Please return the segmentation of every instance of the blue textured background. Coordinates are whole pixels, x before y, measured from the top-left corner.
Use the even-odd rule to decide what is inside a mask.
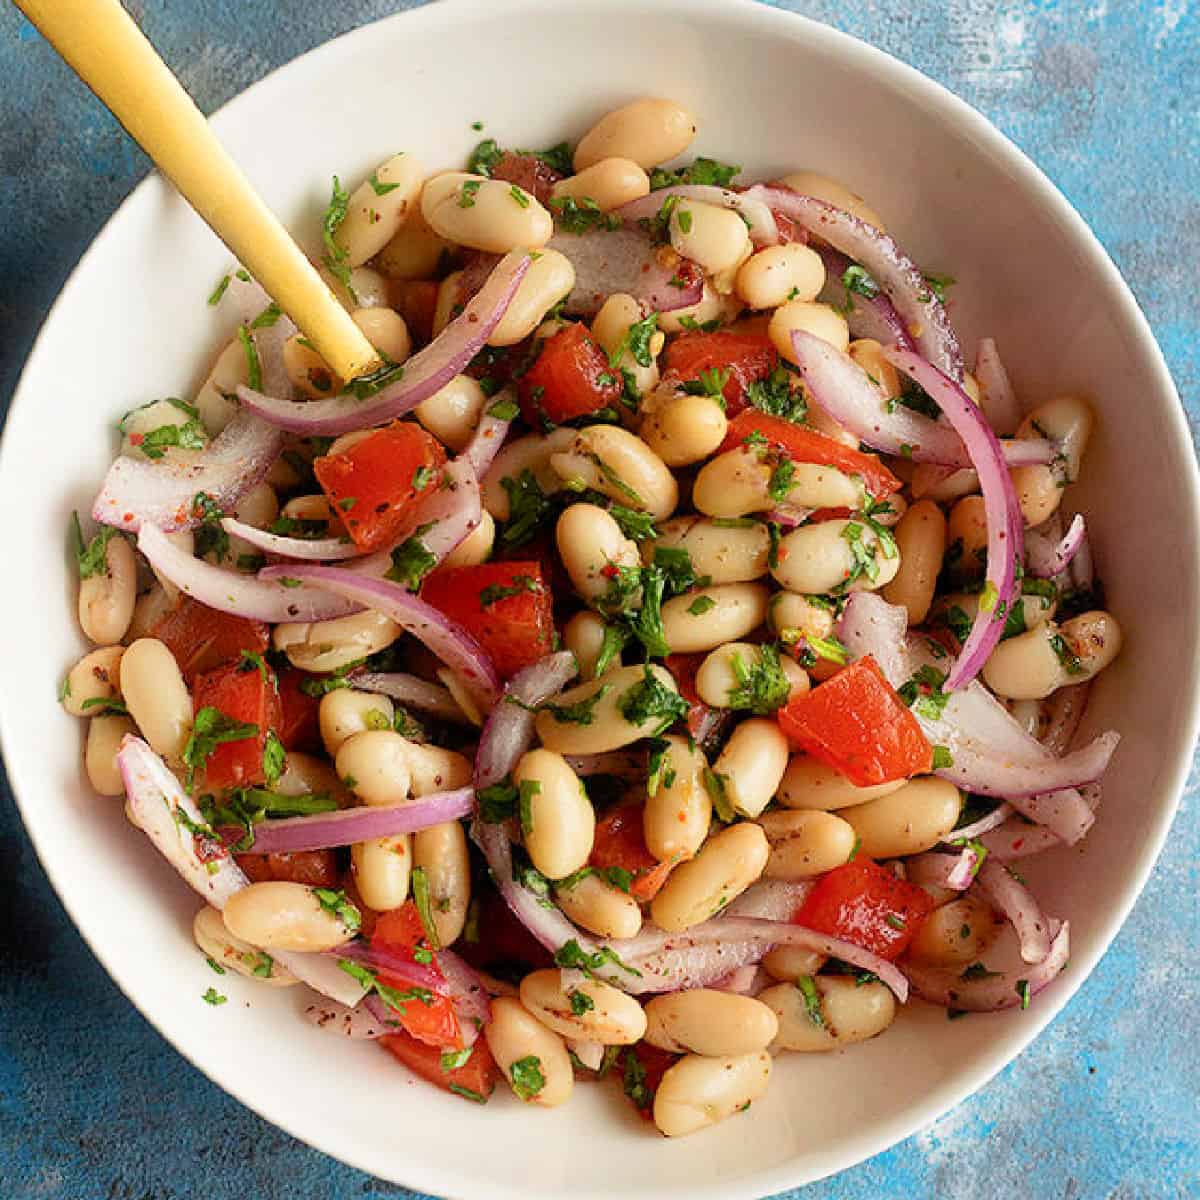
[[[1132,286],[1157,332],[1196,430],[1200,373],[1195,297],[1200,229],[1200,4],[1185,0],[970,0],[787,1],[777,4],[846,29],[915,65],[976,105],[1044,168],[1096,231]],[[333,1162],[265,1124],[213,1086],[163,1042],[122,997],[80,940],[51,891],[24,835],[0,769],[0,1197],[57,1200],[308,1200],[413,1195]],[[990,1086],[930,1129],[839,1178],[804,1190],[805,1200],[917,1197],[1200,1197],[1200,1052],[1197,1047],[1200,836],[1194,818],[1198,779],[1194,771],[1183,810],[1150,885],[1108,956],[1048,1032]],[[70,269],[104,221],[147,169],[144,159],[13,8],[3,6],[0,18],[0,417],[36,329]],[[208,112],[269,70],[335,34],[412,4],[390,0],[127,0],[127,5]]]

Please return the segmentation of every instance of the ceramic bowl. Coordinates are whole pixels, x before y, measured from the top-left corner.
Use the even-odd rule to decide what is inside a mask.
[[[1030,862],[1026,872],[1050,911],[1073,922],[1071,969],[1027,1011],[947,1023],[943,1010],[914,1005],[884,1038],[832,1055],[782,1058],[767,1096],[746,1115],[679,1142],[657,1138],[609,1086],[580,1086],[565,1108],[531,1112],[502,1095],[480,1108],[415,1081],[376,1047],[333,1040],[301,1020],[302,989],[268,990],[228,975],[220,983],[231,1002],[217,1009],[200,1002],[213,978],[189,936],[196,899],[123,818],[119,802],[93,796],[80,770],[81,725],[54,705],[56,682],[82,650],[64,534],[72,508],[85,512],[116,446],[112,422],[133,405],[194,390],[233,318],[204,303],[228,255],[169,187],[152,177],[136,190],[96,240],[60,296],[31,355],[5,430],[0,461],[0,511],[6,512],[7,577],[0,599],[5,642],[0,718],[8,769],[27,826],[51,880],[87,942],[140,1011],[198,1068],[269,1121],[351,1165],[428,1192],[482,1200],[760,1197],[844,1169],[909,1135],[984,1084],[1038,1034],[1080,985],[1124,920],[1162,845],[1185,775],[1196,727],[1200,595],[1196,468],[1180,404],[1147,323],[1102,247],[1045,176],[977,112],[917,72],[847,35],[762,6],[728,0],[449,0],[364,27],[287,65],[229,104],[213,122],[268,201],[293,228],[312,238],[334,173],[354,181],[401,147],[436,168],[460,164],[476,139],[476,120],[503,144],[533,146],[576,138],[607,109],[646,92],[676,98],[700,119],[695,151],[744,164],[751,179],[809,166],[843,180],[867,197],[918,263],[957,278],[952,315],[971,356],[978,336],[993,334],[1027,403],[1073,388],[1093,396],[1101,419],[1074,502],[1087,511],[1110,604],[1126,628],[1127,648],[1096,690],[1084,731],[1115,726],[1124,739],[1106,779],[1101,818],[1081,848]]]

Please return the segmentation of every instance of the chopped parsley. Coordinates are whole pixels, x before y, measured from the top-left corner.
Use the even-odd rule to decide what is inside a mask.
[[[880,287],[873,277],[861,266],[857,264],[853,264],[844,271],[841,282],[846,292],[856,294],[868,299],[873,299],[879,295]],[[848,306],[852,308],[852,303],[847,296]]]
[[[458,207],[465,209],[474,207],[476,203],[476,196],[481,186],[481,180],[465,180],[461,186],[457,202]]]
[[[330,273],[345,287],[351,298],[357,302],[357,297],[351,283],[351,271],[348,252],[336,242],[335,234],[347,216],[350,196],[348,192],[341,186],[339,178],[335,175],[332,180],[331,197],[322,220],[322,236],[325,249],[323,260]],[[260,384],[251,383],[251,387],[261,388],[261,372]]]
[[[207,445],[206,431],[200,419],[198,410],[182,401],[170,398],[168,402],[180,408],[188,417],[183,424],[165,424],[142,434],[129,434],[130,442],[147,458],[153,461],[161,460],[169,448],[200,450]],[[120,424],[123,430],[125,421]]]
[[[219,304],[231,282],[231,275],[227,274],[220,279],[212,292],[209,296],[207,302],[209,306],[215,306]]]
[[[539,583],[529,575],[519,574],[513,577],[513,583],[509,585],[493,584],[482,589],[479,594],[479,601],[481,608],[488,608],[502,600],[527,593],[540,593],[542,589]]]
[[[924,665],[904,684],[898,690],[898,694],[903,701],[918,714],[930,720],[938,720],[942,718],[944,710],[951,697],[943,691],[942,686],[946,679],[946,674],[930,665]]]
[[[511,547],[523,544],[533,537],[541,525],[554,510],[554,506],[547,498],[530,468],[525,468],[516,479],[507,476],[501,482],[509,500],[509,516],[500,535],[500,544]]]
[[[953,757],[950,751],[947,747],[940,745],[934,745],[932,748],[932,770],[938,770],[949,769],[953,767],[954,763]]]
[[[923,278],[928,290],[917,298],[923,303],[928,303],[933,296],[940,302],[944,304],[946,300],[946,292],[948,288],[956,283],[956,278],[946,275],[923,274]]]
[[[691,615],[696,616],[700,616],[714,608],[716,602],[709,596],[699,595],[688,605],[687,612]]]
[[[516,787],[506,779],[476,792],[480,820],[486,823],[498,824],[514,816],[516,812],[519,793]]]
[[[658,532],[651,514],[614,504],[609,509],[609,513],[616,521],[624,535],[634,541],[641,541],[655,538]]]
[[[687,701],[675,690],[662,682],[646,663],[642,678],[623,693],[618,701],[618,710],[628,723],[639,726],[658,721],[655,735],[664,731],[677,721],[686,718],[689,708]]]
[[[411,872],[411,888],[414,904],[421,922],[426,939],[433,950],[440,949],[440,942],[433,917],[431,897],[427,874],[423,867],[415,866]]]
[[[517,184],[511,184],[509,192],[510,197],[522,208],[528,208],[530,205],[530,198]]]
[[[614,231],[621,228],[622,220],[615,214],[607,214],[602,211],[596,201],[589,197],[554,196],[550,199],[549,206],[555,214],[559,227],[565,232],[577,235],[585,233],[594,228],[602,228],[608,231]]]
[[[1014,989],[1020,1000],[1020,1006],[1022,1010],[1028,1009],[1030,1003],[1031,997],[1030,985],[1027,979],[1017,980],[1017,982]]]
[[[721,821],[727,824],[734,820],[735,814],[727,793],[727,777],[708,768],[704,769],[703,780],[713,806],[714,810]]]
[[[792,388],[793,373],[781,366],[774,369],[766,379],[753,381],[745,388],[745,398],[748,404],[768,415],[776,416],[797,423],[802,423],[807,415],[808,408],[802,388]]]
[[[639,1110],[649,1112],[654,1102],[655,1090],[647,1083],[647,1073],[644,1065],[632,1048],[625,1050],[623,1058],[623,1069],[622,1086],[625,1094]]]
[[[372,968],[347,959],[338,959],[338,967],[358,982],[367,995],[373,992],[392,1010],[402,1015],[407,1012],[407,1003],[414,1000],[426,1005],[432,1005],[434,996],[430,990],[417,986],[402,990],[379,983],[376,971]],[[351,907],[357,918],[358,910]],[[325,889],[314,889],[319,893]]]
[[[651,340],[657,329],[658,312],[652,312],[644,318],[631,324],[613,352],[608,357],[610,367],[618,367],[625,352],[628,352],[637,364],[643,367],[650,367],[654,361],[650,346]]]
[[[226,794],[221,801],[210,795],[201,796],[199,803],[201,814],[209,827],[241,827],[245,832],[230,849],[238,853],[249,851],[254,844],[254,826],[265,819],[301,816],[338,810],[338,803],[332,796],[322,793],[311,793],[292,796],[257,787],[248,787],[234,790]]]
[[[1063,636],[1056,632],[1051,634],[1049,641],[1050,646],[1064,669],[1068,675],[1078,675],[1087,672],[1080,659]]]
[[[230,545],[229,536],[220,524],[224,514],[216,500],[205,492],[198,492],[192,499],[192,516],[201,523],[194,528],[194,548],[196,556],[202,558],[212,555],[218,563],[230,557]]]
[[[489,138],[480,141],[469,156],[466,167],[468,173],[490,177],[493,170],[503,156],[504,152],[498,145],[495,139]]]
[[[519,785],[518,794],[518,808],[519,818],[522,834],[527,837],[533,832],[534,824],[532,807],[534,798],[541,793],[541,784],[536,780],[522,780]]]
[[[640,978],[642,972],[625,964],[611,947],[601,946],[596,952],[589,954],[582,949],[576,939],[571,938],[553,956],[554,964],[560,967],[578,969],[590,976],[607,963],[611,963],[626,972]]]
[[[742,170],[740,165],[727,164],[701,155],[689,166],[681,167],[671,171],[656,167],[650,172],[650,182],[651,190],[659,190],[667,187],[686,184],[708,185],[726,188]]]
[[[696,379],[687,381],[682,384],[682,389],[686,394],[711,398],[724,410],[725,406],[724,389],[731,376],[731,369],[713,367],[701,370]]]
[[[102,526],[96,535],[85,544],[82,534],[78,514],[73,512],[72,517],[71,535],[80,581],[85,580],[99,574],[107,574],[108,570],[107,549],[109,541],[117,534],[117,530],[110,526]]]
[[[595,1004],[593,998],[585,992],[577,989],[571,992],[569,996],[570,1007],[573,1015],[579,1017],[590,1011],[594,1010]]]
[[[435,523],[431,522],[417,527],[410,536],[391,551],[392,565],[385,574],[385,578],[402,583],[412,592],[418,591],[425,576],[437,566],[438,558],[423,545],[422,537],[433,528]]]
[[[458,1051],[447,1051],[442,1053],[439,1060],[441,1070],[445,1073],[450,1073],[463,1067],[469,1060],[473,1051],[473,1047],[465,1047]]]
[[[803,999],[808,1018],[816,1027],[825,1029],[825,1021],[821,1003],[821,997],[813,977],[808,975],[800,975],[796,981],[796,986]]]
[[[360,911],[347,897],[344,891],[317,887],[312,890],[321,908],[338,919],[348,932],[355,933],[360,929],[362,921]]]
[[[779,651],[772,643],[766,643],[759,647],[756,660],[748,664],[743,659],[741,654],[736,652],[731,657],[730,662],[737,684],[727,692],[727,707],[733,709],[747,709],[760,717],[770,714],[787,702],[790,685],[782,669]]]
[[[795,474],[795,465],[790,459],[782,458],[773,469],[768,484],[768,496],[779,504],[785,500],[792,487]]]
[[[272,787],[277,784],[283,772],[286,761],[286,750],[274,730],[269,730],[265,740],[262,755],[263,772],[268,785]]]
[[[539,711],[547,711],[552,715],[557,723],[565,723],[586,726],[594,723],[596,707],[601,699],[611,691],[612,684],[604,684],[592,694],[572,704],[566,705],[558,705],[548,701],[539,706]]]
[[[979,980],[995,977],[1000,973],[986,968],[982,962],[976,962],[971,964],[962,971],[959,978],[964,981]]]
[[[487,1096],[457,1083],[451,1083],[448,1087],[449,1091],[475,1103],[482,1104],[487,1104]]]
[[[187,786],[191,790],[196,772],[202,769],[221,744],[244,740],[257,736],[259,731],[257,724],[235,721],[213,706],[205,706],[196,713],[192,730],[184,746],[181,757],[187,768]]]
[[[513,420],[519,415],[519,408],[516,402],[509,398],[502,398],[497,400],[486,410],[488,415],[498,420],[509,421]]]
[[[213,987],[209,987],[203,995],[202,999],[211,1006],[216,1007],[227,1003],[227,997],[217,992]]]
[[[632,633],[624,624],[606,623],[602,640],[601,648],[594,670],[594,677],[601,677],[614,661],[619,661],[624,648],[632,638]]]
[[[676,780],[676,771],[667,761],[666,756],[670,744],[663,738],[651,738],[649,742],[647,789],[647,796],[655,796],[660,786],[670,788]]]
[[[368,181],[375,195],[379,197],[386,195],[400,187],[400,183],[381,183],[378,177],[378,170],[373,171]]]

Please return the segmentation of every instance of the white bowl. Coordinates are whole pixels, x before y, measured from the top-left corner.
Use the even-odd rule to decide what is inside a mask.
[[[501,1094],[481,1109],[419,1083],[376,1047],[337,1042],[299,1019],[300,989],[276,993],[228,975],[218,982],[231,1003],[214,1009],[200,1001],[213,979],[188,932],[197,900],[122,817],[119,802],[93,797],[79,768],[80,725],[52,703],[57,679],[82,650],[64,536],[72,508],[85,512],[115,448],[111,424],[127,408],[167,394],[190,395],[232,317],[204,303],[228,256],[174,193],[155,177],[141,185],[99,236],[59,298],[30,359],[10,415],[0,458],[0,510],[8,514],[0,626],[7,632],[0,714],[10,778],[45,869],[81,932],[116,981],[169,1041],[223,1088],[296,1137],[373,1174],[450,1197],[748,1198],[795,1186],[845,1168],[909,1135],[986,1082],[1041,1030],[1081,983],[1124,920],[1163,842],[1184,777],[1196,728],[1199,594],[1197,476],[1181,407],[1147,324],[1107,256],[1065,200],[1023,155],[972,109],[915,71],[840,33],[769,8],[726,0],[452,0],[388,19],[319,48],[256,85],[220,113],[214,123],[267,199],[292,227],[313,235],[333,171],[352,181],[401,147],[435,167],[460,163],[475,139],[474,120],[504,144],[541,145],[576,137],[611,106],[648,91],[679,99],[700,117],[697,151],[745,164],[751,177],[813,166],[861,190],[925,268],[957,276],[952,315],[971,353],[978,335],[994,334],[1027,401],[1075,388],[1094,396],[1102,418],[1075,501],[1087,511],[1111,605],[1127,629],[1127,649],[1097,689],[1086,728],[1117,727],[1123,734],[1098,824],[1081,849],[1030,862],[1027,872],[1052,912],[1072,919],[1072,966],[1028,1011],[948,1023],[942,1011],[915,1005],[885,1037],[836,1056],[781,1058],[768,1095],[745,1116],[678,1143],[654,1137],[610,1086],[581,1087],[563,1110],[531,1113]]]

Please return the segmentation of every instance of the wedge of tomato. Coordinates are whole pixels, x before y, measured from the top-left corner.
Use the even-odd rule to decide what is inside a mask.
[[[643,832],[643,805],[625,803],[612,807],[596,822],[593,845],[588,865],[603,871],[615,868],[630,875],[629,893],[641,903],[652,899],[662,887],[675,863],[661,862],[652,855],[646,845]]]
[[[540,564],[534,561],[509,561],[437,570],[425,579],[420,597],[464,628],[490,656],[500,675],[507,677],[545,656],[552,649],[555,635],[550,591],[546,585]]]
[[[483,1037],[477,1039],[466,1062],[447,1070],[448,1060],[444,1059],[442,1051],[404,1032],[398,1032],[379,1037],[379,1044],[418,1076],[441,1088],[478,1103],[486,1103],[500,1077],[499,1069]]]
[[[256,785],[268,779],[263,757],[269,735],[279,725],[280,703],[275,673],[267,666],[225,666],[196,676],[193,687],[194,708],[197,715],[205,708],[214,708],[231,721],[253,726],[256,732],[246,737],[218,744],[204,764],[202,776],[204,789],[212,791]]]
[[[523,418],[535,429],[562,424],[618,405],[623,388],[620,374],[611,367],[606,354],[582,323],[569,323],[544,342],[536,360],[520,378],[518,390]]]
[[[440,485],[446,455],[439,441],[412,421],[399,421],[376,431],[338,454],[319,457],[313,463],[314,475],[357,546],[366,551],[380,549],[395,540],[407,518],[411,505]]]
[[[766,379],[778,364],[778,353],[768,336],[717,331],[684,333],[674,339],[663,354],[662,373],[684,382],[699,380],[702,374],[713,371],[729,373],[722,389],[728,416],[733,417],[746,407],[746,389],[752,383]]]
[[[900,879],[892,872],[869,859],[860,857],[821,876],[793,919],[797,924],[849,941],[889,960],[895,960],[905,951],[935,906],[929,894],[921,888]]]
[[[780,727],[794,747],[835,768],[859,786],[873,786],[929,772],[932,768],[932,748],[909,708],[887,681],[871,656],[866,656],[838,671],[832,678],[793,700],[776,715]]]
[[[732,421],[720,450],[729,450],[750,441],[765,441],[767,445],[793,461],[829,466],[847,475],[861,475],[867,491],[877,499],[890,495],[902,486],[902,482],[874,456],[850,448],[827,436],[779,417],[775,417],[752,409],[746,409]]]

